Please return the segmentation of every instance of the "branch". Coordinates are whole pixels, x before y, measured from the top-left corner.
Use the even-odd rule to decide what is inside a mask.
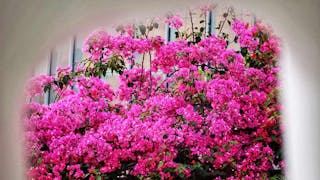
[[[143,53],[142,61],[142,65],[140,79],[140,88],[139,89],[141,93],[142,84],[142,80],[144,68],[144,67],[145,53]]]
[[[165,79],[160,83],[160,85],[164,83],[167,79],[168,78],[175,74],[178,70],[179,69],[175,69],[172,73],[168,74],[167,75]],[[156,90],[157,92],[160,88],[160,87],[159,85]]]
[[[149,97],[151,96],[153,82],[152,81],[152,73],[151,69],[152,63],[152,58],[151,60],[152,56],[151,58],[151,53],[149,50],[149,56],[150,60],[149,58],[150,65],[149,74],[150,78],[150,82]]]
[[[195,38],[194,27],[192,16],[192,14],[191,10],[189,10],[189,14],[191,22],[192,34],[193,40],[193,44],[195,42]]]

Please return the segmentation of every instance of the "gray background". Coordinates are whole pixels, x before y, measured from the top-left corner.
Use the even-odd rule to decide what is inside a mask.
[[[127,21],[133,18],[143,18],[161,15],[168,11],[183,10],[188,7],[193,7],[192,4],[198,4],[197,1],[179,0],[144,1],[140,0],[108,0],[103,1],[83,0],[0,0],[0,119],[0,179],[24,179],[22,155],[20,110],[22,106],[23,96],[23,87],[32,67],[47,55],[51,47],[75,32],[81,31],[88,33],[100,26],[118,21]],[[283,45],[281,78],[282,84],[283,113],[285,125],[285,144],[289,179],[306,179],[310,180],[319,179],[320,175],[319,135],[320,99],[319,93],[320,79],[320,69],[319,36],[320,22],[319,17],[320,1],[316,0],[233,0],[222,1],[218,3],[231,4],[238,8],[244,8],[253,12],[267,23],[271,24],[276,33],[281,37]]]

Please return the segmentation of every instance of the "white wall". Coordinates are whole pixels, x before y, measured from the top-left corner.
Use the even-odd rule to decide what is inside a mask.
[[[48,53],[50,48],[75,32],[80,31],[87,33],[107,23],[114,24],[117,20],[128,21],[133,17],[142,18],[160,15],[170,10],[180,10],[198,2],[189,0],[179,1],[166,0],[156,1],[138,0],[132,1],[128,0],[116,1],[112,0],[90,1],[69,0],[61,1],[25,0],[0,0],[0,114],[0,179],[23,179],[22,149],[19,143],[20,128],[19,115],[23,97],[21,92],[26,79],[30,73],[32,66],[45,57]],[[283,85],[284,114],[286,125],[286,150],[289,161],[289,179],[306,179],[311,180],[320,178],[320,161],[318,153],[320,149],[319,139],[320,111],[320,87],[320,70],[319,35],[320,23],[319,19],[320,1],[316,0],[240,0],[229,0],[222,3],[231,3],[240,8],[245,8],[254,12],[266,22],[271,24],[277,34],[282,38],[284,48],[283,52],[282,75]]]

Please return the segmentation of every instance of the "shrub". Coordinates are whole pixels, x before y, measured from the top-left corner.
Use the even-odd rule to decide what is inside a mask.
[[[27,138],[26,153],[30,163],[28,174],[29,179],[256,179],[276,179],[283,178],[282,171],[284,163],[282,157],[281,147],[280,106],[278,96],[278,75],[279,39],[260,22],[252,26],[235,18],[230,12],[225,12],[223,21],[217,28],[218,34],[211,34],[206,31],[205,15],[202,11],[200,27],[185,27],[181,17],[172,15],[166,17],[165,21],[171,27],[176,29],[176,41],[166,42],[162,37],[148,35],[152,30],[158,28],[158,22],[153,21],[147,25],[134,26],[130,25],[117,27],[118,35],[112,35],[103,31],[97,31],[90,35],[85,42],[83,52],[90,56],[81,62],[75,71],[69,68],[59,68],[56,76],[42,76],[31,79],[28,88],[30,97],[43,93],[51,89],[57,93],[56,101],[48,105],[31,102],[26,105],[25,121]],[[120,83],[118,89],[112,89],[109,84],[99,77],[106,76],[107,70],[119,74]],[[234,32],[225,32],[224,26],[229,24]],[[137,53],[142,57],[142,65],[137,62]],[[133,36],[133,31],[139,31],[139,35]],[[149,61],[150,67],[145,67],[145,61]]]

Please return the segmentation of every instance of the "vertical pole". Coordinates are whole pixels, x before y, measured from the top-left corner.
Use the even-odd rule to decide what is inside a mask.
[[[251,20],[252,18],[252,22],[251,22],[253,26],[256,25],[256,17],[253,13]]]
[[[47,75],[49,75],[49,76],[53,74],[51,72],[53,71],[51,70],[52,68],[52,55],[53,57],[52,53],[53,53],[51,49],[50,51],[49,55],[48,60],[49,61],[47,71]],[[45,99],[44,97],[45,101],[45,104],[48,105],[50,104],[50,99],[51,91],[52,87],[50,87],[50,88],[45,94]]]
[[[70,50],[69,63],[72,68],[72,72],[76,71],[75,70],[75,56],[76,42],[76,38],[77,37],[73,36],[70,43]]]
[[[206,37],[207,37],[211,36],[212,32],[212,27],[211,29],[212,25],[212,11],[208,11],[210,12],[206,12],[206,24],[207,22],[206,27]]]
[[[169,43],[171,40],[171,27],[170,29],[168,22],[165,27],[166,27],[166,43]],[[170,84],[166,83],[166,89],[168,89],[169,85]],[[168,74],[166,74],[166,77],[168,77]]]
[[[217,10],[213,9],[209,12],[210,14],[210,30],[211,34],[209,35],[215,34],[216,28],[216,24],[215,17],[216,11]]]
[[[76,51],[75,53],[76,47],[76,38],[77,37],[73,36],[70,42],[70,50],[69,63],[72,69],[72,72],[75,72],[75,55]],[[72,89],[75,87],[71,86],[71,90]]]
[[[166,27],[166,43],[170,42],[171,40],[171,27],[170,29],[168,22],[165,27]]]

